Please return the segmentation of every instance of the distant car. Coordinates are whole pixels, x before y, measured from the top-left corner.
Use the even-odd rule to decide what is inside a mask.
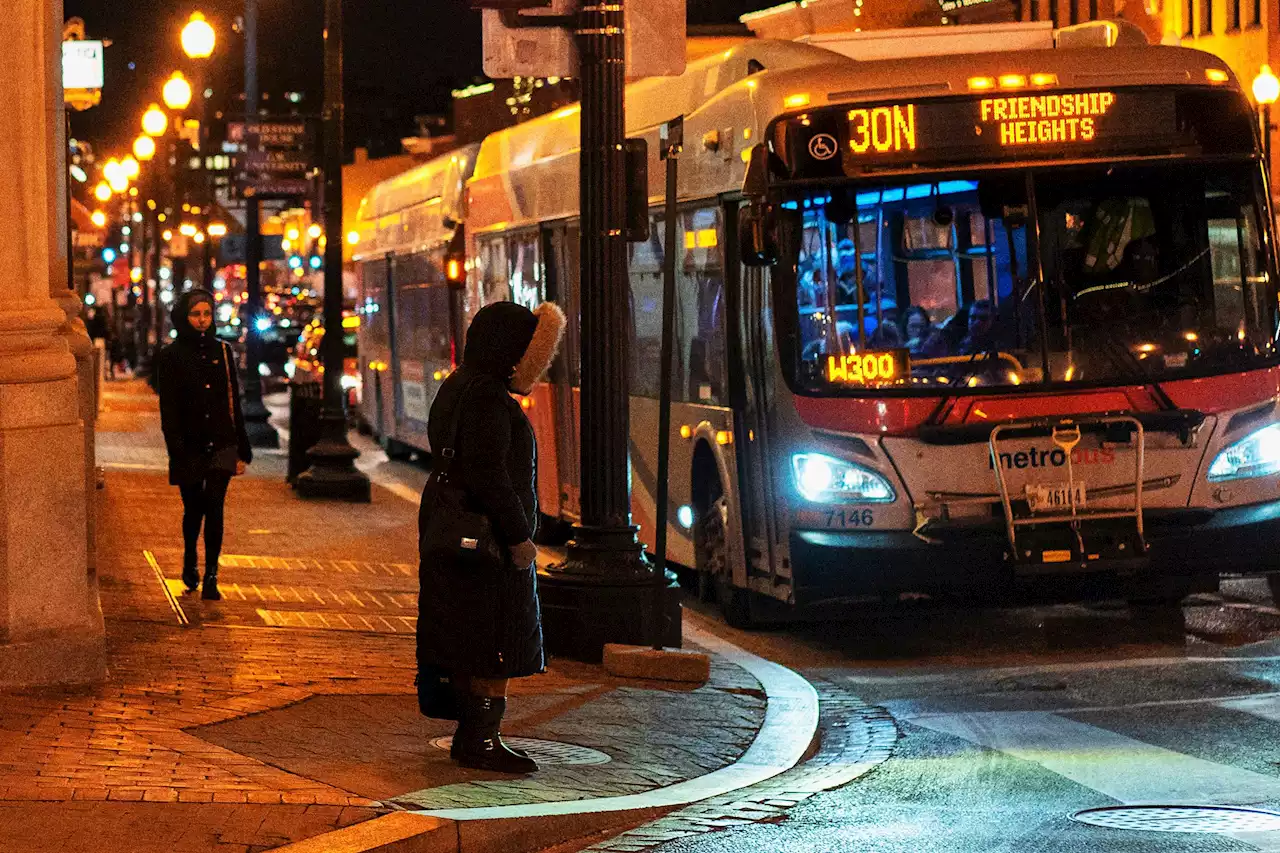
[[[294,349],[292,356],[285,366],[285,371],[294,381],[321,380],[325,367],[321,362],[321,346],[325,333],[322,315],[317,315],[304,328]],[[343,374],[339,382],[345,393],[348,411],[356,411],[359,405],[362,385],[357,352],[357,334],[361,318],[353,311],[344,311],[343,322]]]

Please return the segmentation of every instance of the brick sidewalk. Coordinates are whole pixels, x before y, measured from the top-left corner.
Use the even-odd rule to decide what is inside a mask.
[[[180,499],[167,483],[155,399],[141,382],[108,383],[98,435],[100,464],[106,468],[99,533],[99,572],[108,636],[109,682],[87,691],[0,694],[0,851],[257,851],[306,838],[398,808],[512,804],[635,793],[689,779],[731,763],[745,750],[763,719],[764,704],[754,679],[715,658],[711,683],[696,690],[612,679],[597,667],[555,661],[547,675],[514,682],[508,734],[574,746],[528,780],[457,769],[438,742],[452,727],[418,716],[412,686],[416,582],[416,507],[376,486],[371,505],[300,501],[284,482],[284,455],[265,453],[230,489],[221,580],[226,600],[210,604],[180,593]],[[164,592],[174,592],[185,626]]]

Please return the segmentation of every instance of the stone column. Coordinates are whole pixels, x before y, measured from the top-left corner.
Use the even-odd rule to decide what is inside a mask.
[[[88,562],[89,479],[76,350],[82,350],[83,329],[67,319],[73,300],[66,292],[65,190],[66,166],[60,79],[61,0],[9,0],[3,25],[6,50],[0,53],[0,100],[11,113],[0,128],[0,273],[5,279],[0,289],[0,686],[92,682],[105,676],[105,652],[101,613]]]

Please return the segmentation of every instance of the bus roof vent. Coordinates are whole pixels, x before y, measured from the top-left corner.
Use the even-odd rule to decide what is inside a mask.
[[[1119,20],[1101,20],[1082,23],[1054,30],[1055,46],[1063,49],[1126,46],[1145,46],[1149,44],[1147,37],[1141,29],[1131,22]]]

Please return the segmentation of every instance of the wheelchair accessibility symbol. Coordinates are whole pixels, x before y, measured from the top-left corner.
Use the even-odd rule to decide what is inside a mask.
[[[814,136],[809,143],[809,152],[814,159],[822,161],[828,160],[834,157],[838,152],[838,144],[835,138],[831,134],[822,133]]]

